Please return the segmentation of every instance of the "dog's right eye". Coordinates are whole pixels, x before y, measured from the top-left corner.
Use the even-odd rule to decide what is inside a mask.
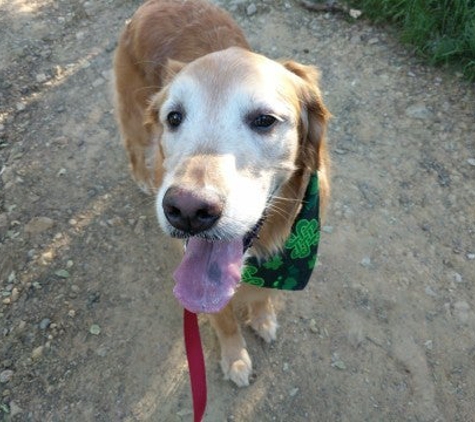
[[[177,111],[173,111],[168,114],[166,119],[168,124],[170,128],[176,128],[182,123],[183,119],[183,115],[181,112]]]
[[[252,114],[248,117],[249,121],[249,125],[254,131],[262,133],[266,133],[271,131],[275,124],[279,119],[273,115],[269,114],[258,113],[256,114]]]

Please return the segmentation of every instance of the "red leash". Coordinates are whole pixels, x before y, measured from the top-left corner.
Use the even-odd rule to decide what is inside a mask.
[[[205,365],[199,330],[198,319],[196,314],[184,308],[184,330],[185,346],[189,370],[193,402],[194,422],[201,422],[203,418],[205,411],[207,399],[207,390]]]

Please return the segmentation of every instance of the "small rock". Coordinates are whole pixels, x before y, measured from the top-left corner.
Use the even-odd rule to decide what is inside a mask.
[[[475,253],[467,253],[466,257],[467,257],[468,260],[475,260]]]
[[[437,293],[433,290],[431,286],[426,286],[425,289],[425,293],[429,296],[433,297],[437,297]]]
[[[356,320],[350,322],[350,325],[348,333],[348,340],[351,346],[356,349],[362,344],[365,338],[364,331],[362,326],[360,322]]]
[[[343,370],[347,369],[345,363],[341,360],[337,360],[333,362],[332,362],[331,366],[338,369]]]
[[[108,351],[109,350],[105,347],[99,347],[101,348],[97,349],[96,354],[101,357],[105,357],[107,355]]]
[[[119,226],[123,224],[123,220],[121,217],[117,216],[107,220],[107,224],[110,226],[114,227],[115,226]]]
[[[55,271],[55,275],[63,279],[66,279],[70,277],[69,271],[62,269],[59,270]]]
[[[0,383],[3,384],[4,384],[10,381],[14,374],[14,371],[9,369],[7,369],[1,372],[0,373]]]
[[[46,81],[47,80],[47,76],[43,73],[38,73],[40,74],[37,74],[35,78],[38,83],[42,83]]]
[[[252,3],[247,7],[246,12],[248,16],[250,16],[254,15],[257,11],[257,8],[255,4],[253,3]]]
[[[290,397],[294,397],[298,394],[299,390],[299,388],[295,387],[296,388],[292,388],[289,393]]]
[[[10,301],[12,303],[16,302],[18,300],[19,296],[19,290],[15,287],[14,287],[11,292]]]
[[[193,410],[191,409],[183,409],[179,411],[178,410],[177,415],[180,417],[184,417],[189,416],[193,414]]]
[[[95,324],[94,324],[90,326],[89,332],[94,335],[99,335],[101,333],[101,329],[99,325]]]
[[[286,372],[289,370],[289,364],[286,362],[284,362],[283,367],[283,371]]]
[[[453,276],[453,280],[458,283],[462,283],[463,281],[463,277],[458,273],[454,273]]]
[[[408,107],[405,112],[406,116],[416,119],[425,120],[429,119],[432,117],[432,113],[427,108],[424,104],[415,104],[413,105]]]
[[[17,103],[16,106],[17,111],[24,111],[26,109],[26,105],[23,103]]]
[[[458,320],[461,324],[465,324],[469,321],[470,306],[467,302],[463,301],[457,301],[453,306],[453,313],[454,315]]]
[[[324,233],[328,233],[329,234],[333,233],[334,228],[332,227],[334,226],[323,226],[322,230],[323,230]]]
[[[350,17],[354,19],[358,19],[362,14],[362,11],[357,9],[350,9],[349,12]]]
[[[100,78],[96,79],[96,80],[92,82],[92,87],[95,88],[96,88],[104,84],[105,82],[105,80],[103,78]]]
[[[309,323],[309,328],[312,333],[318,334],[319,330],[315,319],[311,319]]]
[[[364,257],[360,263],[363,267],[368,268],[371,266],[371,259],[368,257]]]
[[[46,330],[50,325],[51,324],[51,320],[48,318],[44,318],[39,324],[39,328],[42,330]]]
[[[7,213],[0,213],[0,229],[8,227],[9,224],[8,221]]]
[[[432,350],[433,348],[433,341],[431,340],[429,340],[425,342],[424,345],[427,348],[425,349]]]
[[[23,409],[18,406],[14,401],[10,401],[9,405],[10,409],[10,415],[9,415],[12,419],[17,415],[23,412]]]
[[[41,233],[50,229],[54,226],[54,222],[51,218],[45,217],[34,217],[26,224],[24,229],[26,233],[33,234],[33,235]]]
[[[467,161],[469,165],[475,167],[475,158],[469,158]]]
[[[38,360],[42,355],[44,350],[44,346],[39,346],[33,350],[31,356],[32,360]]]

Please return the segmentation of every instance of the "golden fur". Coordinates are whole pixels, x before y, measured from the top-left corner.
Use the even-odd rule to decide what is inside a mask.
[[[269,60],[250,52],[250,48],[241,30],[226,12],[202,0],[175,1],[171,0],[149,0],[139,8],[122,33],[114,60],[117,117],[128,156],[133,177],[144,190],[157,193],[169,171],[164,167],[165,151],[161,139],[164,129],[159,117],[160,109],[169,96],[169,86],[184,68],[191,77],[200,78],[211,98],[218,102],[235,80],[247,79],[250,85],[259,83],[253,80],[253,72],[268,65]],[[329,114],[322,101],[318,84],[318,70],[288,60],[278,65],[280,70],[272,76],[278,80],[279,93],[292,115],[297,116],[298,143],[288,154],[292,163],[292,170],[273,203],[252,249],[256,256],[265,256],[280,248],[289,234],[292,223],[298,211],[311,172],[318,170],[322,212],[329,195],[328,169],[329,165],[325,139],[325,131]],[[234,311],[237,303],[245,304],[249,313],[249,324],[267,343],[275,339],[277,324],[272,302],[273,291],[242,285],[232,300],[220,313],[210,315],[211,322],[216,331],[221,347],[221,363],[225,376],[240,386],[248,385],[253,368]],[[217,185],[222,192],[228,192],[222,163],[210,151],[202,150],[184,160],[173,177],[176,183],[194,188],[207,184]],[[201,60],[197,67],[187,65],[210,53],[230,48],[239,47],[227,53],[236,61],[236,66],[216,70],[216,60]],[[199,75],[214,74],[229,72],[225,77],[208,80]]]

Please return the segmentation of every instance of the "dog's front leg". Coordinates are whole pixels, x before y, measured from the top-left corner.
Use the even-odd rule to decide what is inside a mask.
[[[241,332],[240,328],[233,309],[232,303],[229,303],[223,310],[215,314],[210,314],[211,323],[217,334],[220,343],[221,351],[221,366],[224,373],[225,379],[231,379],[237,386],[242,387],[249,385],[249,379],[252,372],[252,363],[246,349],[246,344]]]

